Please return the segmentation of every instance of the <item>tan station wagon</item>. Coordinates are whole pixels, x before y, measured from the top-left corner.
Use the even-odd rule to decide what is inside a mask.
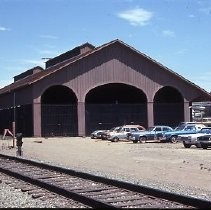
[[[116,142],[120,140],[128,140],[129,136],[130,134],[131,136],[131,133],[139,131],[143,131],[146,129],[143,126],[139,125],[124,125],[120,127],[119,128],[115,133],[110,133],[107,135],[107,139],[113,142]]]

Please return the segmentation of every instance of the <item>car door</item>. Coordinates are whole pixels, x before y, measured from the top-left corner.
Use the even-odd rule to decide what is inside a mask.
[[[155,130],[154,138],[155,140],[160,138],[161,136],[162,138],[162,127],[156,127]]]
[[[118,135],[119,139],[124,139],[128,136],[126,135],[129,131],[129,128],[122,128],[119,133]]]
[[[154,129],[150,131],[147,135],[147,139],[152,140],[158,139],[157,138],[157,130],[161,130],[157,127],[154,127]]]
[[[130,135],[131,137],[132,133],[140,131],[137,127],[133,127],[135,128],[131,127],[129,132],[127,132],[126,137],[128,140]]]
[[[164,127],[166,126],[162,127],[161,128],[161,132],[159,132],[159,135],[158,133],[157,138],[161,140],[162,139],[164,139],[165,133],[173,130],[169,127]]]

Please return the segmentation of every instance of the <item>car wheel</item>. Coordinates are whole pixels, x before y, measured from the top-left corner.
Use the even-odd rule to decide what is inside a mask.
[[[129,135],[128,133],[126,139],[129,140],[131,136],[130,132]]]
[[[102,136],[101,139],[103,140],[107,140],[107,137],[106,136]]]
[[[140,143],[145,143],[147,139],[146,137],[142,136],[139,138]]]
[[[138,143],[138,140],[133,140],[133,143]]]
[[[202,146],[203,149],[207,149],[209,147],[205,145]]]
[[[118,142],[119,140],[119,138],[118,137],[114,137],[113,140],[113,142]]]
[[[170,138],[170,142],[173,143],[177,143],[177,136],[173,136]]]
[[[95,136],[91,135],[91,139],[94,139],[94,137]]]
[[[184,147],[186,148],[190,148],[192,146],[189,144],[183,143]]]
[[[157,139],[159,142],[163,142],[163,138],[162,137],[158,137]]]

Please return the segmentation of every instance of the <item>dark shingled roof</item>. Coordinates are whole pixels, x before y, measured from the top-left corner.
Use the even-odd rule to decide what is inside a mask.
[[[203,92],[204,95],[211,99],[211,94],[206,91],[185,78],[177,73],[166,67],[161,64],[143,53],[130,46],[122,41],[118,39],[112,41],[95,48],[94,47],[94,46],[88,43],[83,44],[82,46],[89,44],[92,49],[90,49],[90,51],[85,52],[63,61],[52,66],[42,71],[35,73],[17,81],[0,89],[0,94],[4,94],[8,92],[10,92],[16,89],[23,88],[23,87],[31,85],[53,73],[62,69],[67,66],[84,58],[102,49],[115,43],[118,43],[132,50],[141,55],[160,66],[165,70],[172,73],[174,76],[178,77],[186,82],[190,85],[198,89]],[[58,57],[62,55],[66,53],[64,53],[56,57]],[[39,68],[41,67],[36,67]]]

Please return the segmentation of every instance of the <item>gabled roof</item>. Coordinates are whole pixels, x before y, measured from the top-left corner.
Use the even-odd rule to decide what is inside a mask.
[[[160,63],[141,52],[118,39],[111,41],[98,47],[94,48],[94,46],[88,43],[92,49],[90,49],[90,50],[70,58],[54,65],[44,70],[28,76],[15,82],[0,89],[0,94],[3,94],[8,92],[12,92],[13,90],[25,87],[35,83],[40,80],[62,69],[67,66],[71,65],[71,64],[76,62],[100,50],[116,43],[118,43],[130,49],[149,60],[154,63],[158,65],[163,69],[171,73],[175,76],[178,77],[189,84],[195,88],[199,89],[201,91],[206,95],[209,97],[211,97],[210,93],[185,78],[177,73],[168,68]],[[87,43],[84,44],[80,46],[83,46],[87,44]]]

